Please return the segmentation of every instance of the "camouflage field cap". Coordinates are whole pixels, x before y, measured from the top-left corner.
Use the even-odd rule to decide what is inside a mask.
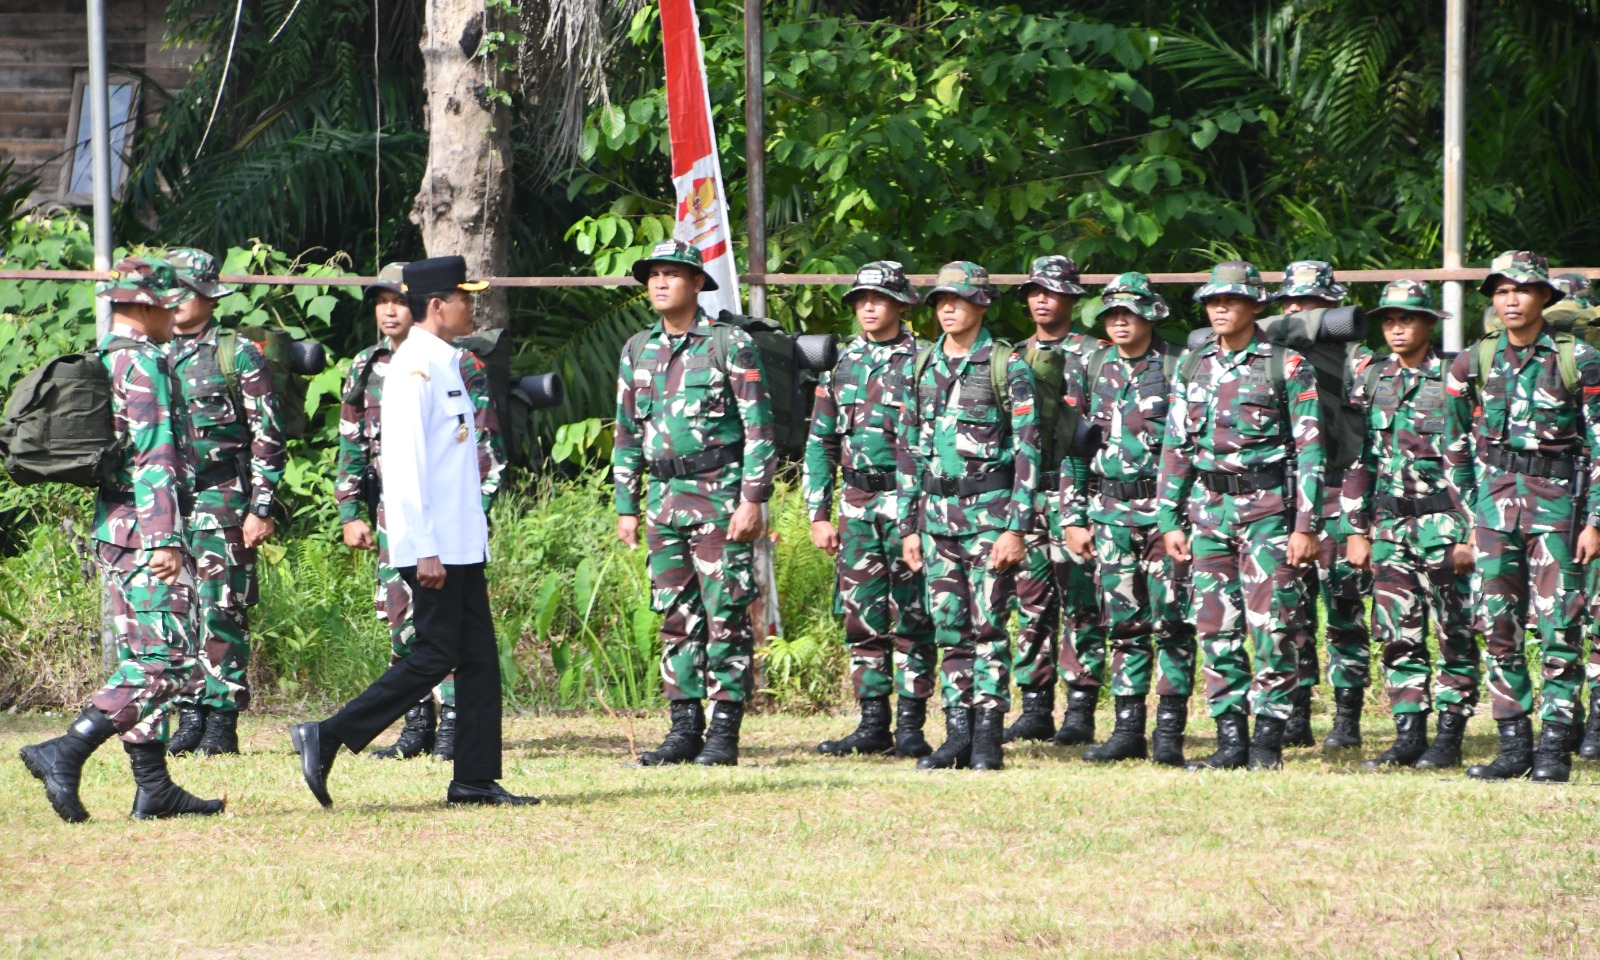
[[[635,261],[630,271],[635,280],[643,284],[648,280],[650,265],[660,263],[671,263],[685,265],[693,268],[705,277],[702,291],[715,291],[719,288],[716,282],[705,270],[701,250],[688,242],[676,239],[671,239],[655,244],[648,256]]]
[[[365,288],[364,295],[369,296],[381,291],[391,292],[397,294],[405,293],[403,271],[409,262],[402,261],[386,264],[380,269],[374,282]]]
[[[1236,295],[1264,302],[1267,297],[1259,270],[1255,265],[1247,261],[1223,261],[1212,268],[1209,282],[1201,286],[1194,295],[1195,301],[1202,301],[1214,296]]]
[[[1494,258],[1489,267],[1489,273],[1478,289],[1484,296],[1492,296],[1496,285],[1497,278],[1507,280],[1518,285],[1543,285],[1552,291],[1552,298],[1546,305],[1559,301],[1565,296],[1564,291],[1550,282],[1547,259],[1542,255],[1528,251],[1507,251]]]
[[[1419,313],[1428,315],[1436,319],[1445,319],[1447,314],[1437,309],[1431,290],[1426,284],[1407,279],[1400,279],[1391,282],[1385,287],[1377,305],[1369,311],[1369,315],[1381,320],[1383,315],[1389,313]]]
[[[1128,272],[1115,277],[1104,289],[1101,295],[1102,305],[1096,313],[1097,319],[1117,309],[1127,309],[1147,321],[1154,323],[1167,318],[1170,313],[1169,306],[1161,296],[1153,291],[1148,276],[1139,272]]]
[[[1573,301],[1582,306],[1592,306],[1593,285],[1589,278],[1577,273],[1562,273],[1551,278],[1552,285],[1562,292],[1567,300]]]
[[[854,284],[841,298],[847,306],[860,294],[866,292],[876,292],[909,306],[916,306],[920,301],[920,296],[909,280],[901,263],[894,261],[874,261],[866,264],[857,271]]]
[[[128,257],[118,262],[112,269],[112,279],[97,284],[96,295],[115,303],[141,304],[171,309],[191,299],[194,295],[191,289],[181,284],[175,271],[166,260],[154,257]]]
[[[935,278],[935,285],[924,297],[930,306],[934,305],[936,298],[943,294],[952,294],[981,307],[991,306],[997,294],[996,288],[990,284],[989,275],[985,268],[969,261],[954,261],[942,266]]]
[[[233,293],[234,289],[221,284],[219,280],[220,266],[215,257],[203,251],[193,248],[176,248],[167,252],[163,258],[173,267],[180,282],[202,297],[215,300]]]
[[[1292,262],[1284,269],[1284,279],[1282,285],[1269,299],[1278,300],[1305,297],[1321,299],[1332,304],[1341,303],[1348,294],[1348,289],[1336,281],[1332,265],[1324,261],[1306,260]]]
[[[1087,291],[1079,284],[1080,270],[1074,260],[1063,255],[1049,255],[1036,258],[1032,263],[1028,278],[1020,287],[1023,297],[1027,297],[1029,287],[1037,286],[1054,293],[1070,296],[1082,296]]]

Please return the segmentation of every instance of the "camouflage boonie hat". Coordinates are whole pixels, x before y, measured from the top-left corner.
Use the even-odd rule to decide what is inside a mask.
[[[1278,300],[1304,297],[1321,299],[1334,304],[1341,303],[1348,294],[1347,288],[1335,280],[1332,265],[1324,261],[1307,260],[1291,262],[1285,269],[1283,284],[1269,299]]]
[[[400,294],[405,294],[405,288],[403,278],[403,271],[409,262],[401,261],[387,264],[380,269],[374,282],[366,287],[364,291],[364,296],[370,296],[377,292],[384,291]]]
[[[672,239],[655,244],[648,256],[635,261],[630,272],[639,283],[644,284],[648,278],[650,265],[660,263],[671,263],[685,265],[693,268],[705,277],[702,292],[715,291],[719,288],[715,280],[705,271],[701,251],[693,245],[682,240]]]
[[[231,288],[219,283],[220,267],[215,257],[203,251],[193,248],[177,248],[167,252],[163,258],[173,267],[180,282],[202,297],[215,300],[236,292]]]
[[[1592,297],[1593,287],[1590,279],[1581,274],[1573,273],[1562,273],[1551,278],[1551,284],[1557,289],[1563,293],[1565,298],[1576,302],[1583,306],[1592,306]]]
[[[141,304],[171,309],[193,298],[193,291],[181,284],[175,271],[166,260],[154,257],[128,257],[118,262],[112,269],[112,279],[97,284],[96,295],[115,303]]]
[[[935,285],[926,295],[925,300],[931,306],[940,294],[953,294],[981,307],[991,306],[997,294],[997,290],[989,281],[989,275],[986,269],[970,261],[954,261],[943,266],[935,277]]]
[[[894,261],[873,261],[862,266],[857,272],[854,285],[841,298],[844,304],[849,305],[861,292],[876,292],[909,306],[920,304],[920,296],[910,282],[901,263]]]
[[[1036,258],[1032,263],[1028,278],[1019,288],[1025,297],[1030,286],[1037,286],[1054,293],[1070,296],[1082,296],[1087,291],[1079,284],[1080,274],[1078,266],[1070,257],[1058,255],[1049,255]]]
[[[1381,314],[1393,312],[1398,313],[1419,313],[1428,315],[1436,319],[1445,319],[1447,314],[1435,308],[1435,301],[1430,289],[1426,284],[1407,279],[1400,279],[1391,282],[1385,287],[1377,305],[1368,312],[1370,316],[1381,318]]]
[[[1542,255],[1528,251],[1507,251],[1494,258],[1489,267],[1489,274],[1480,285],[1479,292],[1486,296],[1492,296],[1499,277],[1518,285],[1542,285],[1550,289],[1553,297],[1545,306],[1563,299],[1565,292],[1550,282],[1547,259]]]
[[[1117,309],[1128,309],[1146,321],[1154,323],[1169,317],[1170,309],[1165,300],[1151,288],[1148,276],[1139,272],[1128,272],[1115,277],[1104,289],[1101,295],[1102,305],[1095,315],[1097,319]]]
[[[1235,295],[1265,302],[1267,296],[1258,267],[1247,261],[1227,261],[1218,264],[1212,268],[1209,282],[1199,288],[1194,295],[1194,300],[1201,301],[1214,296]]]

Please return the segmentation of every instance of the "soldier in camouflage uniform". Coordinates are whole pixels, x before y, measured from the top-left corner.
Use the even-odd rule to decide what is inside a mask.
[[[843,301],[854,310],[863,334],[843,350],[834,369],[821,375],[805,456],[803,486],[812,521],[812,543],[837,557],[838,595],[850,651],[852,684],[862,712],[859,727],[846,737],[818,744],[823,754],[876,753],[920,758],[932,752],[923,734],[927,700],[933,692],[935,653],[922,576],[904,566],[895,475],[899,423],[907,377],[919,343],[902,318],[920,300],[899,262],[879,261],[864,265]],[[844,485],[838,527],[833,524],[834,478],[842,461]],[[888,699],[891,688],[899,693],[897,724],[891,738]]]
[[[661,671],[665,695],[671,702],[672,728],[659,748],[638,757],[645,766],[693,762],[703,765],[736,765],[743,712],[752,688],[753,630],[749,607],[758,595],[752,544],[765,530],[762,506],[771,498],[777,458],[771,408],[755,343],[742,329],[713,322],[696,304],[698,292],[717,288],[703,268],[699,249],[675,239],[658,244],[632,268],[662,319],[629,340],[620,363],[613,468],[618,537],[631,548],[637,547],[640,506],[643,499],[653,609],[663,614]],[[708,731],[701,702],[708,697],[715,705]]]
[[[1268,769],[1280,767],[1283,734],[1296,681],[1296,662],[1291,633],[1306,602],[1303,569],[1317,558],[1324,454],[1314,370],[1299,353],[1260,338],[1255,322],[1266,296],[1256,267],[1244,261],[1219,263],[1194,298],[1204,304],[1214,335],[1184,356],[1174,388],[1158,486],[1161,497],[1157,515],[1169,555],[1179,562],[1192,560],[1196,630],[1204,646],[1207,698],[1218,729],[1218,750],[1187,769],[1235,768]],[[1256,715],[1255,737],[1247,742],[1248,710]],[[1246,635],[1254,648],[1256,663],[1253,683]],[[1185,518],[1192,526],[1192,537],[1184,531]]]
[[[225,801],[197,799],[173,783],[166,769],[165,719],[173,698],[196,683],[199,670],[193,620],[194,566],[184,544],[184,490],[194,462],[185,449],[182,407],[162,347],[172,334],[172,308],[190,296],[165,260],[129,257],[116,264],[112,280],[100,284],[98,295],[112,302],[112,327],[100,342],[100,355],[111,385],[111,415],[121,457],[97,495],[92,539],[95,558],[107,581],[112,626],[119,639],[120,664],[62,736],[20,749],[21,760],[42,783],[53,809],[67,822],[82,822],[90,817],[77,794],[81,773],[88,756],[115,733],[122,736],[137,786],[132,815],[141,819],[222,812]]]
[[[1173,375],[1181,348],[1169,345],[1154,331],[1154,325],[1167,318],[1170,309],[1142,273],[1124,273],[1105,286],[1099,315],[1112,342],[1092,353],[1083,375],[1069,383],[1069,400],[1106,440],[1088,459],[1063,470],[1060,484],[1065,543],[1077,556],[1094,559],[1099,602],[1111,640],[1111,693],[1116,698],[1115,727],[1110,739],[1083,752],[1085,761],[1104,762],[1147,757],[1145,697],[1150,693],[1152,670],[1159,702],[1152,760],[1165,766],[1184,766],[1183,741],[1193,680],[1196,645],[1187,596],[1188,567],[1169,556],[1157,523],[1156,477],[1159,469]]]
[[[195,293],[176,310],[174,338],[165,348],[188,412],[189,443],[198,467],[191,486],[195,506],[186,526],[186,538],[197,567],[196,597],[199,603],[200,657],[205,676],[203,692],[178,700],[179,726],[168,747],[173,756],[195,751],[204,756],[238,753],[237,717],[249,705],[249,608],[259,600],[255,550],[276,532],[270,509],[287,460],[272,372],[261,347],[231,331],[223,331],[213,317],[218,301],[234,291],[219,282],[217,260],[203,251],[180,247],[167,255],[181,283]],[[221,349],[231,349],[231,362],[220,356]]]
[[[1543,308],[1561,295],[1550,283],[1544,256],[1515,250],[1496,257],[1479,292],[1491,297],[1505,331],[1484,339],[1491,352],[1487,363],[1480,362],[1481,348],[1475,344],[1455,359],[1448,378],[1447,465],[1459,499],[1472,510],[1479,614],[1477,624],[1485,639],[1489,665],[1487,684],[1499,731],[1500,753],[1493,762],[1468,768],[1468,777],[1495,780],[1531,776],[1536,780],[1565,782],[1569,777],[1579,687],[1583,567],[1600,553],[1600,461],[1585,459],[1600,451],[1600,352],[1566,334],[1554,334],[1545,323]],[[1535,698],[1524,652],[1525,626],[1531,617],[1538,632],[1544,676],[1540,700],[1541,736],[1535,749],[1531,721]],[[1587,481],[1590,488],[1583,504],[1574,503],[1574,494]]]
[[[918,355],[904,409],[899,478],[903,559],[912,570],[925,570],[936,641],[943,652],[941,672],[947,738],[938,750],[918,761],[918,769],[965,767],[1001,770],[1004,715],[1009,704],[1011,658],[1006,620],[1015,595],[1015,566],[1026,558],[1025,535],[1037,527],[1038,429],[1032,372],[1010,346],[994,340],[983,326],[984,314],[996,295],[986,269],[960,260],[943,266],[927,299],[945,333]]]
[[[1391,748],[1365,764],[1371,768],[1400,765],[1431,769],[1459,766],[1464,730],[1477,702],[1479,673],[1476,640],[1470,622],[1471,525],[1464,508],[1451,491],[1444,465],[1446,363],[1430,346],[1440,313],[1425,284],[1400,279],[1389,284],[1371,316],[1379,320],[1392,355],[1358,364],[1349,399],[1367,418],[1362,454],[1348,472],[1341,491],[1341,509],[1348,531],[1347,554],[1353,566],[1373,572],[1376,588],[1372,612],[1372,635],[1380,642],[1397,737]],[[1430,617],[1439,654],[1438,687],[1431,699],[1426,633]],[[1438,711],[1438,736],[1430,747],[1425,728],[1430,707]]]
[[[1005,742],[1048,739],[1061,746],[1093,742],[1094,711],[1104,674],[1105,632],[1100,622],[1092,562],[1067,552],[1063,544],[1057,491],[1061,461],[1071,437],[1059,437],[1062,416],[1040,424],[1041,470],[1035,529],[1026,535],[1027,557],[1016,573],[1019,632],[1012,667],[1022,695],[1021,714],[1005,733]],[[1040,414],[1056,412],[1063,400],[1067,367],[1080,371],[1083,360],[1104,342],[1072,330],[1075,309],[1083,293],[1078,265],[1067,256],[1053,255],[1034,259],[1027,281],[1020,288],[1037,331],[1020,348],[1034,375]],[[1068,706],[1060,730],[1056,729],[1053,714],[1058,659],[1068,690]]]

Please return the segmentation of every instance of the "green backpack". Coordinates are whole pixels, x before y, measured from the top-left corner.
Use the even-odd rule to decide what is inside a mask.
[[[237,328],[222,328],[218,334],[218,363],[227,381],[236,416],[244,418],[244,406],[237,368],[237,341],[242,338],[255,344],[262,352],[271,371],[282,431],[285,440],[303,439],[307,433],[307,416],[305,407],[308,389],[307,378],[293,371],[295,337],[278,327],[247,326]]]
[[[1017,351],[1015,345],[1009,341],[995,338],[989,363],[991,388],[1001,409],[1009,414],[1011,408],[1009,394],[1007,387],[1007,372],[1004,364],[997,364],[992,361],[997,354],[1008,358]],[[914,364],[911,386],[913,390],[917,388],[933,356],[933,342],[920,345]],[[1044,412],[1041,406],[1041,419]]]
[[[103,348],[57,357],[42,364],[19,382],[7,402],[4,425],[0,425],[0,452],[7,472],[18,486],[50,482],[93,488],[108,480],[121,454],[111,412],[111,386],[102,357],[107,352],[140,346],[138,341],[116,337]]]
[[[1468,355],[1468,380],[1475,384],[1480,398],[1486,386],[1495,355],[1500,349],[1505,334],[1501,332],[1487,334],[1480,339]],[[1576,337],[1570,332],[1553,332],[1553,337],[1557,347],[1558,367],[1563,384],[1569,393],[1577,394],[1581,392],[1581,380],[1575,357]]]

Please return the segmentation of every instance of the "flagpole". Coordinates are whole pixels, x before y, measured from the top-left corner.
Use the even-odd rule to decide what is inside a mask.
[[[757,278],[749,286],[749,315],[757,317],[767,317],[766,286],[763,278],[767,270],[765,220],[766,213],[764,139],[764,57],[762,7],[761,0],[744,0],[746,66],[746,104],[748,208],[748,271]]]

